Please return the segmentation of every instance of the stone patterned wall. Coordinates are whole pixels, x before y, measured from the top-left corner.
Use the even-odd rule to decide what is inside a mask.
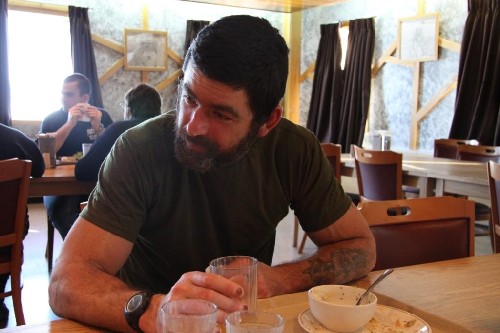
[[[320,37],[320,24],[325,24],[354,19],[374,17],[376,24],[376,40],[374,62],[382,56],[397,37],[397,26],[398,18],[416,16],[418,7],[418,0],[401,1],[397,0],[352,0],[336,5],[306,10],[303,14],[301,73],[315,60]],[[372,81],[372,86],[369,119],[367,126],[367,134],[373,130],[387,130],[391,132],[393,149],[402,151],[410,149],[410,122],[411,116],[413,68],[387,63]],[[420,107],[424,105],[458,74],[459,54],[440,48],[438,61],[422,63]],[[440,37],[460,43],[467,14],[467,0],[426,0],[426,13],[440,13]],[[422,151],[433,151],[433,139],[447,137],[453,116],[455,92],[445,98],[419,125],[418,149]],[[309,79],[301,84],[300,124],[306,124],[313,81]],[[365,135],[365,142],[368,147],[371,143],[369,135]]]
[[[89,17],[92,33],[104,38],[123,45],[124,41],[124,29],[143,29],[142,19],[143,3],[147,3],[148,9],[148,30],[168,31],[168,46],[182,58],[184,52],[184,48],[187,20],[199,20],[214,21],[224,16],[239,14],[247,14],[266,18],[278,29],[283,32],[284,19],[283,14],[274,12],[181,1],[146,1],[114,0],[110,1],[92,0],[41,0],[37,2],[70,5],[89,8]],[[123,101],[123,97],[127,90],[141,83],[141,72],[121,69],[101,86],[104,107],[111,115],[114,121],[123,119],[123,112],[119,104]],[[94,49],[96,59],[98,75],[102,75],[123,55],[95,42]],[[176,84],[172,84],[160,92],[163,100],[162,112],[175,108],[176,98]],[[148,79],[150,84],[155,85],[181,67],[169,57],[167,72],[149,72]],[[28,134],[39,129],[32,129],[23,125],[18,125]],[[61,89],[57,87],[53,89]]]
[[[397,37],[397,18],[413,16],[417,13],[418,0],[349,0],[336,5],[303,10],[302,36],[301,74],[315,61],[320,37],[320,25],[346,20],[371,17],[375,17],[376,27],[376,40],[374,61],[380,57]],[[413,72],[411,68],[387,63],[372,81],[371,104],[367,131],[383,129],[392,132],[392,147],[397,150],[409,150],[409,130]],[[184,44],[187,20],[204,20],[213,21],[223,16],[235,14],[247,14],[264,17],[270,21],[274,26],[283,31],[284,14],[266,11],[213,5],[182,1],[148,1],[148,15],[149,30],[168,31],[168,46],[182,57]],[[106,39],[123,44],[125,28],[142,29],[142,2],[123,0],[104,1],[96,0],[43,0],[39,2],[88,7],[92,32]],[[457,74],[459,54],[440,48],[440,57],[438,61],[423,63],[420,101],[422,106]],[[425,0],[427,13],[438,12],[440,16],[440,36],[461,43],[462,32],[467,14],[467,0]],[[452,121],[455,96],[453,92],[442,101],[432,113],[420,124],[419,150],[432,151],[433,139],[447,136]],[[115,121],[123,118],[122,111],[119,105],[126,91],[141,82],[141,72],[121,69],[101,86],[104,105]],[[105,73],[122,55],[99,44],[94,43],[95,53],[99,75]],[[308,79],[301,84],[299,124],[306,125],[312,87],[312,80]],[[164,112],[175,107],[176,97],[176,86],[172,85],[161,91]],[[154,85],[181,67],[169,58],[167,72],[149,72],[149,83]],[[27,133],[36,133],[37,129],[32,128],[28,125],[21,125],[21,129]],[[365,142],[369,145],[369,135],[365,135]]]

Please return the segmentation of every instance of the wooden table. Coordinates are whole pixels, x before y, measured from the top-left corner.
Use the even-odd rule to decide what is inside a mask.
[[[379,303],[401,309],[419,316],[429,324],[433,333],[473,333],[500,332],[500,254],[472,257],[418,265],[398,268],[382,283],[376,287],[375,292],[378,297]],[[297,320],[298,316],[308,308],[307,293],[303,292],[259,300],[258,309],[279,313],[286,318],[285,333],[304,333]],[[5,332],[43,333],[48,332],[106,332],[70,320],[62,319],[48,323],[24,326],[6,329]],[[367,276],[352,284],[365,288],[377,278],[381,271],[371,273]]]
[[[462,195],[490,200],[486,163],[482,162],[463,161],[409,153],[403,153],[403,184],[418,187],[420,190],[420,197],[437,196],[441,196],[447,193]],[[354,159],[348,154],[342,154],[342,175],[346,177],[355,177],[354,164]]]
[[[90,193],[97,182],[83,182],[76,179],[74,175],[74,164],[68,165],[60,165],[53,168],[47,168],[41,178],[31,178],[30,182],[29,197],[35,197],[47,195],[77,195]]]

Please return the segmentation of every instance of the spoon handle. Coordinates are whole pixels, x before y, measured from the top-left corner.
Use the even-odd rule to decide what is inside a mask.
[[[359,305],[362,299],[381,281],[386,277],[393,272],[393,269],[391,268],[389,269],[388,269],[383,273],[374,281],[372,285],[370,285],[367,289],[360,297],[356,303],[356,305]]]

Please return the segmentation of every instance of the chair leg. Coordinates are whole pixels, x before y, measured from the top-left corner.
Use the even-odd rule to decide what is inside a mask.
[[[301,243],[298,249],[298,254],[302,254],[307,238],[307,235],[304,231],[304,234],[302,238]]]
[[[295,215],[294,217],[294,221],[293,238],[293,247],[297,247],[298,237],[298,232],[299,224],[298,219]]]
[[[11,282],[12,298],[14,310],[17,326],[25,325],[25,321],[22,303],[21,290],[22,290],[21,283],[21,279],[20,275],[21,269],[20,267],[19,270],[13,271],[11,274]]]
[[[50,221],[51,220],[47,219],[47,224],[48,222],[47,229],[47,238],[46,251],[45,256],[47,260],[48,268],[49,273],[50,273],[52,269],[53,258],[53,254],[54,234],[54,227]]]

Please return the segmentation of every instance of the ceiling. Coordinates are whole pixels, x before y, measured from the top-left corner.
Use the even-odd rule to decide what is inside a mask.
[[[180,0],[183,1],[197,2],[204,3],[222,5],[234,7],[239,7],[257,9],[279,12],[289,13],[319,6],[324,6],[342,2],[346,0]]]

